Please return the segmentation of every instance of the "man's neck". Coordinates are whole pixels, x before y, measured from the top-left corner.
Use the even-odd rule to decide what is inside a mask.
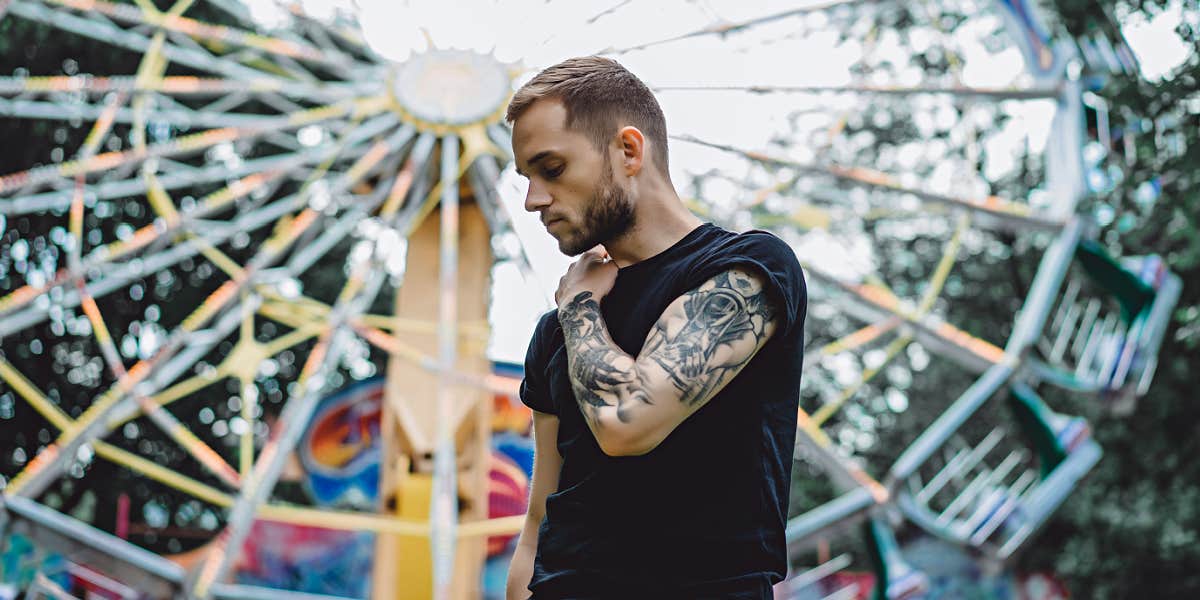
[[[640,199],[636,210],[634,225],[620,237],[606,242],[604,248],[620,268],[626,267],[656,255],[671,247],[703,222],[685,208],[673,189],[663,192],[654,197]]]

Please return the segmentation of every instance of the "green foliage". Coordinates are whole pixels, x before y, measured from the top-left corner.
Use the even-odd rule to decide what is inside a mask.
[[[1136,132],[1128,158],[1119,147],[1110,149],[1098,168],[1110,182],[1107,191],[1085,199],[1080,209],[1101,224],[1099,240],[1113,256],[1161,255],[1185,285],[1163,345],[1154,385],[1129,417],[1110,414],[1093,398],[1042,389],[1055,411],[1086,416],[1106,455],[1020,560],[1018,571],[1050,571],[1062,578],[1076,598],[1184,598],[1200,596],[1200,462],[1200,404],[1194,401],[1196,369],[1200,362],[1200,127],[1200,30],[1186,19],[1177,32],[1194,50],[1165,80],[1150,82],[1136,76],[1111,76],[1095,94],[1107,101],[1113,132]],[[1008,336],[1017,307],[1025,296],[1045,240],[1030,243],[1029,236],[986,235],[967,240],[943,291],[938,309],[949,322],[999,344]],[[852,142],[834,147],[834,161],[896,172],[896,157],[948,139],[946,131],[913,128],[915,114],[930,107],[878,100],[849,114],[843,138]],[[877,447],[857,453],[870,464],[886,466],[963,387],[961,370],[936,360],[904,390],[911,401],[908,410],[879,426]],[[897,237],[883,220],[864,228],[877,252],[879,276],[901,297],[919,297],[940,252],[946,231]],[[1102,33],[1116,40],[1119,21],[1138,13],[1149,18],[1175,3],[1170,0],[1096,3],[1084,0],[1058,0],[1041,4],[1057,17],[1055,36]],[[930,15],[915,7],[886,5],[874,24],[897,29],[903,45],[932,31],[948,32],[968,21],[955,14]],[[1019,156],[1017,170],[988,182],[991,193],[1014,199],[1029,198],[1045,177],[1039,155]],[[910,53],[909,64],[919,67],[931,83],[945,80],[957,59],[940,43]],[[1004,113],[997,111],[992,117],[956,122],[955,130],[970,129],[977,150],[975,168],[983,165],[988,149],[984,141],[1003,126]],[[811,501],[814,480],[801,478],[794,483],[793,496]],[[863,65],[862,72],[890,71],[898,60],[892,55],[884,62]],[[991,108],[955,102],[959,117]],[[951,144],[942,160],[970,157],[964,148]],[[1184,0],[1184,15],[1200,14],[1200,2]],[[925,178],[933,166],[918,164],[911,169]],[[830,322],[812,322],[813,326],[829,330]],[[937,10],[951,12],[955,7],[939,4]]]
[[[1105,225],[1100,239],[1117,255],[1161,254],[1184,283],[1183,293],[1163,345],[1154,385],[1130,417],[1103,416],[1091,409],[1095,436],[1106,451],[1104,458],[1043,535],[1044,544],[1027,557],[1028,568],[1051,568],[1065,578],[1073,594],[1083,598],[1194,598],[1200,591],[1200,498],[1200,405],[1195,401],[1196,366],[1200,365],[1200,180],[1200,106],[1196,105],[1200,76],[1200,32],[1184,21],[1177,33],[1193,48],[1185,62],[1159,83],[1136,77],[1116,77],[1097,93],[1109,103],[1114,129],[1154,124],[1157,130],[1136,136],[1136,153],[1131,163],[1116,155],[1108,164],[1118,166],[1119,181],[1110,191],[1089,200],[1092,209],[1118,216]],[[1067,28],[1076,34],[1112,24],[1097,23],[1095,2],[1060,0],[1055,3]],[[1102,2],[1111,13],[1154,15],[1173,3],[1165,1]],[[1157,181],[1162,191],[1157,200],[1148,203],[1145,191]],[[1200,2],[1184,1],[1184,13],[1200,11]]]

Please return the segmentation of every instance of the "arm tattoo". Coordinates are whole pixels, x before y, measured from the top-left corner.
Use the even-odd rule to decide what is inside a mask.
[[[678,393],[680,402],[689,407],[706,401],[748,363],[770,334],[769,324],[775,319],[774,309],[758,279],[743,271],[734,269],[720,274],[682,296],[683,315],[671,309],[655,325],[637,359],[623,352],[612,340],[603,321],[599,305],[590,292],[580,293],[558,311],[568,355],[569,376],[578,405],[593,430],[600,425],[599,415],[603,408],[614,407],[617,418],[624,423],[631,422],[639,407],[655,403],[651,391],[651,378],[663,381],[663,374]]]
[[[713,391],[726,377],[736,373],[749,361],[767,333],[766,326],[775,316],[773,307],[759,283],[743,272],[732,270],[718,275],[704,285],[684,295],[684,316],[661,320],[649,336],[643,354],[652,358],[669,376],[672,384],[682,393],[680,400],[688,405],[707,399]],[[742,351],[747,345],[751,351]]]
[[[639,402],[650,404],[650,399],[641,383],[633,359],[618,348],[609,335],[601,315],[599,303],[592,298],[591,292],[581,292],[558,312],[568,353],[569,376],[576,399],[584,416],[595,426],[599,424],[598,418],[599,408],[616,405],[618,419],[628,423],[631,406]]]

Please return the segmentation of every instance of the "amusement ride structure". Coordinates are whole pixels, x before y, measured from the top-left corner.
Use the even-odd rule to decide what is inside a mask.
[[[84,583],[113,597],[315,598],[314,587],[290,593],[249,583],[254,562],[302,558],[314,573],[325,560],[362,577],[339,588],[377,598],[478,598],[490,536],[513,535],[522,524],[521,507],[497,517],[498,484],[523,501],[521,460],[497,460],[493,430],[516,393],[521,373],[487,359],[489,294],[493,263],[515,264],[533,288],[538,277],[503,182],[511,178],[509,131],[501,116],[517,81],[544,65],[511,63],[485,51],[430,46],[398,62],[383,57],[365,42],[351,12],[317,18],[290,4],[285,25],[269,29],[233,0],[120,3],[106,0],[0,0],[0,19],[24,20],[138,55],[135,73],[16,74],[0,78],[0,117],[83,124],[86,138],[41,166],[0,164],[0,202],[6,287],[0,289],[0,391],[32,408],[54,430],[39,445],[4,482],[0,526],[9,553],[22,539],[34,555],[30,577],[3,574],[31,597],[68,597],[64,587]],[[895,532],[914,527],[996,565],[1018,555],[1102,455],[1085,420],[1053,411],[1042,396],[1052,387],[1094,397],[1117,410],[1131,410],[1153,378],[1158,347],[1181,284],[1157,257],[1109,257],[1080,201],[1088,191],[1086,147],[1117,147],[1089,87],[1112,71],[1138,68],[1120,40],[1055,37],[1030,3],[1017,0],[965,7],[988,12],[1024,58],[1025,70],[1008,88],[962,85],[955,64],[945,79],[902,87],[870,78],[835,86],[648,82],[662,97],[731,94],[801,99],[824,117],[796,137],[822,151],[801,156],[784,145],[765,150],[679,132],[672,142],[721,156],[737,168],[698,175],[693,210],[729,228],[769,228],[794,246],[808,276],[810,306],[796,476],[825,481],[824,493],[794,500],[787,531],[793,569],[781,592],[795,598],[917,597],[929,582],[903,555]],[[942,181],[847,163],[843,129],[876,100],[911,97],[912,111],[1035,101],[1054,108],[1036,198],[990,196],[970,174]],[[199,545],[162,554],[132,543],[128,517],[107,531],[51,506],[68,485],[116,495],[87,474],[102,460],[140,480],[193,497],[194,519],[216,519]],[[990,340],[952,324],[939,296],[964,248],[988,246],[1000,238],[1041,259],[1007,331]],[[622,47],[574,49],[620,57],[702,38],[731,44],[762,27],[787,37],[835,27],[861,37],[864,57],[888,36],[856,25],[859,14],[891,5],[841,0],[727,20]],[[912,267],[930,276],[918,295],[893,291],[871,269],[841,268],[830,256],[854,263],[867,228],[880,235],[890,220],[893,232],[915,227],[944,241],[940,261]],[[933,355],[963,371],[964,388],[918,400],[939,412],[897,456],[881,464],[871,448],[908,403],[903,386]],[[203,302],[181,309],[168,301],[182,286],[203,290]],[[301,479],[306,501],[280,496],[277,484]],[[744,200],[708,197],[704,183],[718,181]],[[621,2],[588,20],[617,19],[637,3]],[[870,585],[837,575],[851,571],[874,573]],[[233,27],[192,17],[199,7]],[[310,530],[341,532],[317,543]],[[306,539],[321,555],[300,558]]]

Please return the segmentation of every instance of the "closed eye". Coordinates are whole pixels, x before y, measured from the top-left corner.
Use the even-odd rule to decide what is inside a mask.
[[[552,168],[548,168],[543,170],[543,176],[547,179],[554,179],[558,177],[562,174],[565,169],[565,165],[559,165]]]

